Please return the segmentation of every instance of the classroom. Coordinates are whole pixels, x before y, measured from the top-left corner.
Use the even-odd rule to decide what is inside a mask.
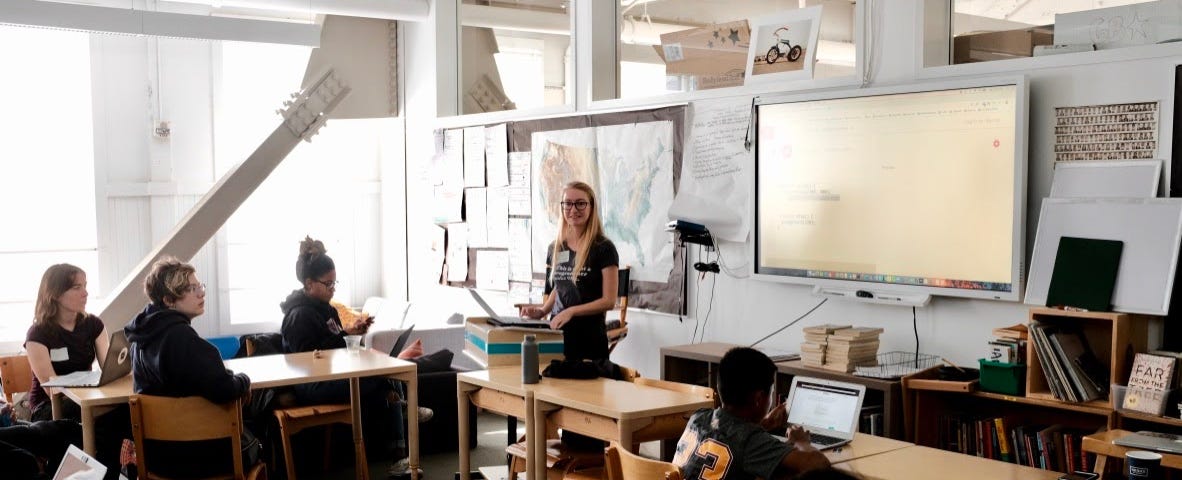
[[[1137,431],[1182,435],[1182,374],[1175,275],[1182,232],[1182,177],[1174,178],[1173,136],[1182,75],[1182,6],[1178,0],[1099,2],[926,0],[6,0],[0,3],[0,86],[11,94],[0,128],[7,174],[0,176],[0,270],[1,445],[12,422],[68,418],[74,457],[106,464],[108,479],[136,468],[132,426],[152,431],[148,380],[130,376],[147,360],[146,317],[179,310],[187,341],[247,380],[212,369],[250,415],[261,394],[283,397],[284,413],[264,401],[261,460],[272,477],[363,478],[625,478],[611,466],[633,454],[669,462],[694,410],[720,404],[720,363],[732,346],[756,347],[776,361],[770,403],[792,402],[808,378],[859,386],[850,445],[822,451],[832,469],[869,479],[926,478],[906,465],[929,464],[982,473],[979,478],[1142,478],[1136,451],[1150,450],[1151,478],[1177,478],[1182,455],[1135,443]],[[34,327],[45,292],[51,265],[69,264],[80,318],[97,339],[80,347],[98,370],[108,359],[132,370],[97,387],[41,387],[67,353]],[[570,359],[605,359],[623,368],[586,382],[545,375],[536,386],[521,383],[525,332],[536,337],[537,371]],[[611,442],[611,455],[594,444],[589,464],[542,454],[559,429]],[[299,343],[288,328],[306,296],[335,310],[317,310],[317,332],[331,341]],[[612,245],[580,243],[592,256],[551,246],[571,224],[594,226]],[[577,330],[522,329],[499,316],[543,316]],[[602,299],[591,302],[570,272],[582,268],[603,281]],[[56,478],[61,452],[38,456],[36,478]],[[331,401],[314,401],[310,387],[335,384]],[[108,439],[112,422],[128,442]],[[360,431],[378,420],[393,427]]]

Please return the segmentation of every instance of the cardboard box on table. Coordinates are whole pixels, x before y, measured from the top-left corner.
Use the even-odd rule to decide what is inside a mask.
[[[465,352],[478,361],[489,367],[516,365],[521,364],[521,343],[527,334],[535,334],[538,345],[540,366],[548,365],[550,361],[563,359],[563,335],[561,331],[516,327],[500,327],[489,323],[487,317],[468,317],[465,326]]]

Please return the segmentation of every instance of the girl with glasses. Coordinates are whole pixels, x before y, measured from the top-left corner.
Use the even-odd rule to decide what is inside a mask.
[[[552,329],[564,331],[564,354],[567,360],[598,360],[608,358],[608,341],[605,320],[607,312],[615,307],[618,281],[618,253],[612,242],[604,235],[594,192],[590,185],[578,181],[565,184],[560,204],[561,214],[557,237],[548,249],[545,300],[541,306],[524,306],[520,315],[531,318],[540,318],[551,313],[550,325]]]

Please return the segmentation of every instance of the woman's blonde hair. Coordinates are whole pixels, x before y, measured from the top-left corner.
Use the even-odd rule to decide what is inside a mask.
[[[579,181],[575,181],[565,184],[562,190],[574,189],[579,190],[587,194],[591,211],[589,212],[587,225],[581,239],[577,245],[570,245],[570,248],[577,251],[572,274],[572,282],[577,283],[579,275],[586,262],[589,253],[590,247],[594,242],[603,237],[603,229],[598,210],[598,203],[592,187],[586,183]],[[559,253],[566,240],[567,223],[564,212],[560,208],[560,220],[558,232],[556,239],[552,246],[551,261],[556,265]],[[554,272],[558,269],[552,267],[550,279],[553,283]]]
[[[59,312],[58,298],[73,287],[76,275],[85,274],[83,270],[76,266],[69,264],[63,263],[50,266],[43,274],[36,299],[34,317],[34,325],[40,328],[47,328],[52,329],[58,326],[56,319]],[[78,318],[80,320],[85,317],[86,313],[80,312]]]

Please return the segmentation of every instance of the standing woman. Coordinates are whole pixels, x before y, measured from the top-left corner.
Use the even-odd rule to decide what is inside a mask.
[[[552,329],[564,331],[564,356],[569,360],[598,360],[608,358],[608,341],[604,314],[615,307],[618,285],[618,253],[612,242],[604,235],[597,202],[592,188],[586,183],[575,181],[565,185],[560,205],[562,214],[557,238],[550,247],[546,262],[547,268],[546,296],[541,308],[529,306],[522,308],[521,315],[532,318],[540,318],[547,313],[552,313],[550,324]]]
[[[98,317],[85,313],[88,295],[86,274],[78,267],[64,263],[51,266],[43,273],[36,301],[34,322],[27,332],[25,347],[30,365],[34,375],[29,397],[33,421],[52,420],[52,410],[49,396],[41,384],[57,376],[89,370],[96,358],[105,358],[109,344],[109,339],[102,322]],[[71,402],[63,402],[62,418],[80,418],[81,414],[79,407]]]

